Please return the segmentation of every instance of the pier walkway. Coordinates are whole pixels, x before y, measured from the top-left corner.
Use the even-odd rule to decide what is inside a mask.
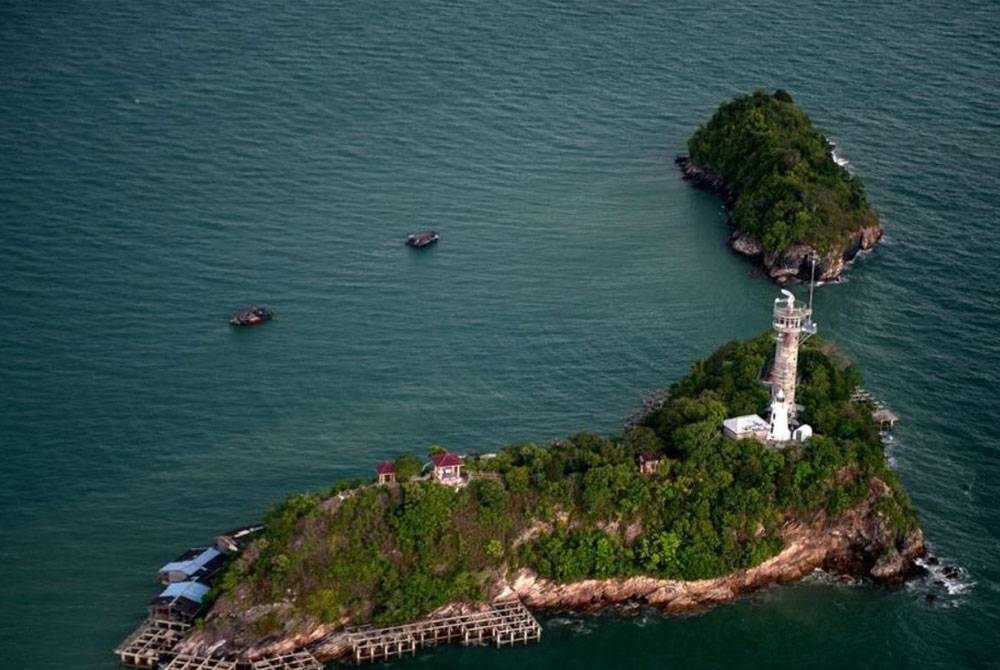
[[[220,657],[205,657],[182,654],[177,656],[164,667],[164,670],[237,670],[237,665],[236,661]]]
[[[186,635],[191,626],[184,622],[155,618],[150,618],[145,621],[135,632],[115,649],[115,654],[118,655],[123,665],[139,668],[156,668],[163,657],[169,654],[173,649]]]
[[[238,661],[223,657],[210,656],[178,655],[162,668],[165,670],[323,670],[323,665],[307,652],[303,651],[297,651],[291,653],[267,657],[252,661]]]
[[[491,644],[499,647],[541,640],[541,627],[531,614],[518,599],[494,603],[489,611],[434,618],[415,623],[383,628],[364,627],[348,631],[355,663],[362,664],[400,657],[406,654],[415,654],[418,648],[434,646],[442,643],[457,642],[480,645]]]
[[[323,670],[323,664],[318,661],[310,654],[304,651],[297,651],[291,653],[259,659],[250,664],[250,670]]]
[[[858,387],[853,390],[850,398],[852,402],[869,404],[873,407],[871,417],[879,426],[881,432],[891,431],[899,417],[884,403],[875,398],[870,392],[860,387]]]
[[[192,628],[188,623],[172,620],[149,618],[134,633],[115,649],[123,666],[133,668],[154,669],[162,666],[163,670],[323,670],[323,665],[307,652],[302,651],[267,657],[248,662],[238,661],[219,656],[198,656],[186,654],[177,654],[174,650]]]

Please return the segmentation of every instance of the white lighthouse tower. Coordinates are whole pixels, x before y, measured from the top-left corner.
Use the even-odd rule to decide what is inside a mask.
[[[789,424],[789,405],[785,402],[785,398],[782,390],[778,388],[771,402],[769,427],[767,435],[767,440],[775,442],[786,442],[792,439],[792,433]]]
[[[770,377],[772,385],[772,399],[777,400],[781,395],[781,401],[787,405],[788,416],[795,416],[795,395],[799,344],[817,331],[816,326],[811,319],[812,312],[811,305],[796,305],[794,295],[786,289],[781,289],[782,296],[775,299],[773,311],[773,327],[776,341],[775,358]]]
[[[791,442],[805,443],[813,434],[811,427],[804,424],[800,425],[794,420],[796,412],[795,397],[797,377],[797,365],[799,345],[818,331],[812,320],[812,298],[814,282],[811,281],[809,305],[796,304],[795,297],[789,290],[781,289],[782,296],[774,300],[773,311],[773,325],[776,343],[775,356],[769,379],[771,394],[769,420],[765,421],[759,414],[745,415],[727,418],[722,422],[723,434],[732,439],[739,440],[751,438],[765,442],[769,447],[781,449]],[[813,263],[813,276],[815,272],[815,257]]]

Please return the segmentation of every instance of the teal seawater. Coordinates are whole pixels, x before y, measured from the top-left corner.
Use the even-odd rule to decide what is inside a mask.
[[[680,181],[671,159],[722,100],[757,87],[789,89],[862,177],[888,231],[884,245],[855,265],[846,284],[820,288],[815,301],[819,326],[863,365],[869,386],[903,417],[890,450],[937,554],[968,569],[964,590],[927,603],[924,584],[895,591],[814,583],[772,589],[700,615],[549,619],[542,645],[511,650],[445,648],[396,664],[409,667],[861,667],[997,667],[1000,644],[1000,442],[997,437],[1000,310],[1000,12],[993,1],[917,2],[568,3],[556,2],[8,2],[0,6],[0,636],[0,666],[14,668],[113,668],[111,648],[141,620],[157,566],[222,529],[255,520],[286,493],[370,473],[377,460],[435,443],[471,452],[583,430],[614,433],[645,391],[665,386],[720,343],[765,330],[774,289],[724,248],[725,225],[718,201]],[[250,333],[226,326],[229,311],[254,300],[276,305],[279,319]],[[417,254],[400,245],[405,233],[425,226],[443,232],[439,246]]]

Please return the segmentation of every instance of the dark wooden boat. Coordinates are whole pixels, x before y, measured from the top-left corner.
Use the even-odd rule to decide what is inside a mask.
[[[257,305],[236,312],[231,318],[229,323],[233,326],[241,327],[258,326],[274,318],[274,312],[270,307]]]
[[[428,230],[414,233],[409,235],[406,240],[406,245],[415,248],[422,248],[428,246],[437,242],[440,238],[439,234],[434,231]]]

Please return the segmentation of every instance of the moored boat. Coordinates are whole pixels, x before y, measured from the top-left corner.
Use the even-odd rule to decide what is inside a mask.
[[[431,230],[421,231],[409,235],[406,240],[406,245],[416,248],[422,248],[430,245],[438,241],[440,238],[439,234]]]
[[[234,313],[230,320],[230,325],[241,327],[252,326],[256,326],[271,320],[274,316],[274,312],[270,307],[259,305],[255,305]]]

